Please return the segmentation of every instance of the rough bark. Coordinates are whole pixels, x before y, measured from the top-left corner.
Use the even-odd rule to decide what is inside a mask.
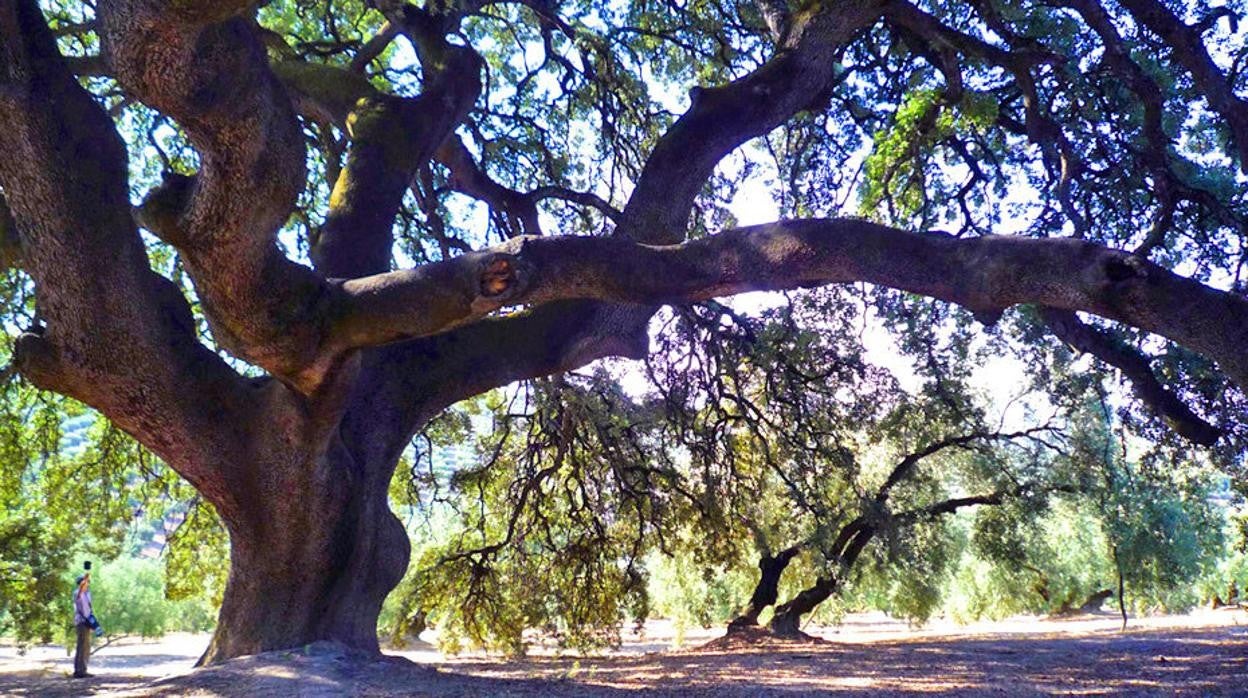
[[[1215,290],[1122,251],[1087,242],[986,237],[962,240],[844,220],[785,221],[662,247],[685,239],[693,199],[724,154],[825,100],[835,81],[835,58],[853,36],[876,21],[882,2],[816,3],[790,13],[769,2],[764,12],[778,48],[770,62],[729,84],[697,91],[688,110],[658,142],[623,213],[592,196],[548,187],[522,193],[496,186],[451,138],[480,93],[480,60],[470,47],[447,40],[462,18],[456,11],[382,3],[389,23],[343,70],[270,63],[248,2],[206,3],[100,0],[96,12],[102,55],[65,61],[34,0],[2,0],[0,6],[0,240],[4,264],[16,263],[34,279],[40,321],[17,341],[16,365],[35,385],[83,400],[154,451],[212,502],[230,530],[232,571],[218,631],[203,661],[328,639],[374,653],[380,603],[407,566],[407,539],[386,503],[387,484],[403,447],[422,423],[456,400],[517,380],[567,370],[606,355],[643,356],[647,322],[655,305],[753,290],[868,281],[962,304],[988,320],[1019,302],[1090,312],[1163,335],[1216,361],[1242,387],[1248,386],[1248,306],[1242,297]],[[518,214],[520,231],[537,230],[532,201],[554,195],[596,208],[619,224],[613,239],[519,237],[499,247],[412,270],[391,271],[391,222],[413,172],[435,159],[448,168],[460,189]],[[178,249],[218,344],[273,377],[245,379],[199,341],[188,302],[172,283],[152,272],[131,212],[125,149],[109,117],[75,79],[74,72],[113,76],[128,94],[178,122],[201,158],[194,177],[171,175],[139,208],[142,225]],[[312,254],[316,270],[289,260],[275,239],[305,183],[305,153],[297,112],[339,123],[351,137],[350,150]],[[422,63],[422,93],[413,99],[380,94],[358,74],[399,33],[410,39]],[[785,606],[772,626],[796,631],[803,609],[837,588],[830,577]],[[874,530],[860,523],[837,545],[848,566]],[[528,305],[514,316],[489,317],[504,306]]]
[[[335,358],[317,354],[326,283],[309,269],[288,259],[276,245],[276,232],[288,217],[306,178],[302,133],[289,99],[271,70],[252,23],[223,7],[219,13],[187,12],[180,3],[110,0],[98,3],[98,34],[116,80],[132,95],[180,123],[202,159],[194,180],[163,201],[161,218],[173,224],[153,231],[179,249],[218,343],[311,393]]]
[[[423,393],[408,393],[409,385],[392,379],[394,348],[382,348],[357,356],[340,406],[325,413],[308,413],[297,403],[282,414],[292,433],[270,433],[254,442],[254,469],[245,489],[252,494],[245,518],[225,518],[231,534],[231,572],[216,634],[201,662],[206,663],[254,652],[330,640],[367,652],[378,652],[377,621],[383,601],[408,568],[409,544],[406,531],[389,508],[388,489],[398,458],[417,427],[436,413]],[[273,381],[288,396],[289,389]]]
[[[1239,349],[1248,341],[1248,300],[1177,275],[1140,257],[1082,240],[988,236],[960,239],[939,233],[913,233],[852,219],[811,219],[740,228],[675,246],[653,247],[613,238],[518,238],[482,252],[463,255],[449,262],[344,282],[339,319],[330,335],[345,346],[366,345],[431,334],[471,322],[506,304],[537,304],[572,298],[643,304],[696,301],[753,290],[772,290],[864,281],[961,304],[989,323],[1014,304],[1035,303],[1096,314],[1160,334],[1214,359],[1240,386],[1248,386],[1248,361]],[[498,280],[497,293],[491,293],[491,279]]]
[[[23,268],[34,279],[39,313],[45,324],[32,326],[16,340],[15,362],[24,376],[42,388],[71,396],[99,409],[118,426],[139,438],[191,482],[222,512],[240,511],[241,499],[232,486],[240,472],[230,464],[242,461],[258,413],[257,398],[265,389],[245,381],[197,340],[188,303],[170,282],[152,273],[130,213],[124,148],[110,120],[69,73],[34,2],[0,4],[0,151],[0,186],[11,209]]]
[[[315,463],[271,461],[271,474],[264,483],[263,509],[253,510],[249,522],[228,519],[231,537],[231,569],[217,628],[200,664],[246,654],[301,645],[320,640],[332,640],[366,652],[379,652],[376,623],[385,597],[406,571],[409,548],[407,533],[388,508],[387,487],[396,456],[380,463],[359,462],[355,459],[380,456],[353,451],[344,443],[337,443]]]

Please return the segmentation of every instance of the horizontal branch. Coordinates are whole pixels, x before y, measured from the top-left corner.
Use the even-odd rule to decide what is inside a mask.
[[[372,345],[438,333],[473,321],[504,306],[581,299],[641,304],[682,303],[756,290],[781,290],[835,283],[869,282],[962,305],[990,323],[1011,305],[1036,304],[1091,313],[1159,334],[1212,359],[1242,388],[1248,388],[1248,300],[1177,275],[1147,260],[1088,241],[997,236],[957,239],[942,233],[914,233],[852,219],[818,219],[781,222],[732,230],[679,245],[660,247],[640,245],[617,238],[559,237],[514,239],[494,248],[419,268],[342,282],[328,334],[336,348]]]
[[[903,512],[894,517],[900,522],[911,523],[921,520],[934,518],[947,514],[954,513],[960,509],[972,506],[987,505],[1000,505],[1005,501],[1006,495],[1000,492],[988,494],[963,497],[946,500],[918,510]]]
[[[1011,499],[1015,499],[1028,495],[1048,493],[1076,493],[1080,491],[1077,487],[1066,485],[1051,485],[1047,486],[1030,484],[986,494],[952,498],[918,509],[899,513],[893,517],[895,522],[907,525],[920,521],[934,519],[940,516],[950,514],[967,507],[985,505],[1000,505]]]
[[[490,318],[447,332],[387,348],[387,364],[409,403],[413,396],[420,396],[420,414],[411,414],[404,424],[415,425],[421,416],[428,417],[461,400],[516,381],[527,380],[576,369],[598,359],[614,356],[642,359],[650,347],[646,329],[654,308],[644,306],[603,304],[591,301],[572,300],[551,303],[507,317]]]

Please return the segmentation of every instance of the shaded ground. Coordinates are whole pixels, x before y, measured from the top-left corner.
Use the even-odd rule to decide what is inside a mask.
[[[766,643],[724,648],[642,653],[671,639],[671,627],[649,625],[645,636],[632,638],[619,653],[598,658],[538,657],[514,662],[475,656],[445,660],[425,647],[377,661],[359,660],[330,645],[239,659],[214,668],[152,682],[153,677],[186,670],[207,640],[202,636],[178,636],[166,642],[105,648],[92,666],[98,677],[77,682],[66,678],[69,663],[63,654],[51,660],[37,651],[22,659],[0,646],[0,695],[61,696],[90,694],[263,696],[520,695],[676,695],[785,696],[831,692],[980,695],[1115,694],[1148,695],[1248,695],[1248,615],[1239,610],[1141,620],[1138,629],[1118,633],[1112,616],[1095,616],[1057,621],[1021,618],[1002,623],[935,627],[914,632],[877,614],[850,617],[844,626],[812,630],[827,641],[815,643]],[[714,636],[702,632],[687,639],[701,645]]]

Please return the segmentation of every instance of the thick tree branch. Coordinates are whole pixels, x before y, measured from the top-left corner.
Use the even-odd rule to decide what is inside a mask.
[[[913,233],[848,218],[783,222],[733,230],[676,246],[650,247],[619,239],[568,237],[515,239],[490,250],[411,270],[343,282],[330,335],[338,347],[364,346],[440,332],[467,323],[503,306],[575,298],[643,304],[695,301],[752,290],[772,290],[864,281],[960,304],[990,321],[1012,305],[1033,303],[1089,312],[1159,334],[1217,361],[1241,387],[1248,387],[1248,361],[1241,349],[1248,344],[1248,300],[1198,283],[1130,254],[1085,241],[990,236],[958,240],[942,233]]]
[[[611,220],[619,220],[620,212],[593,194],[573,191],[557,186],[544,186],[527,193],[511,189],[492,179],[474,159],[462,140],[450,132],[432,154],[431,158],[447,168],[449,188],[487,204],[495,215],[502,219],[511,236],[525,234],[542,235],[538,216],[537,201],[555,198],[596,209]],[[288,87],[300,113],[317,121],[332,122],[345,128],[350,118],[371,103],[379,104],[390,98],[392,104],[387,108],[397,113],[401,106],[417,101],[385,97],[366,80],[338,67],[301,61],[285,61],[275,65],[274,70]],[[351,176],[350,163],[347,173],[338,179],[346,192],[364,192],[375,199],[394,200],[393,194],[382,196],[385,186],[369,185],[388,169],[387,163],[376,164],[377,158],[363,158],[359,153],[364,147],[355,135],[353,153],[370,164],[357,163],[356,169],[365,171],[364,177]],[[392,158],[398,142],[415,139],[429,139],[437,136],[414,112],[411,119],[395,118],[393,132],[378,134],[377,143]],[[380,222],[389,211],[389,207],[348,202],[345,198],[334,202],[339,209],[368,212],[379,220],[366,228],[382,230]],[[390,253],[387,244],[360,244],[358,235],[342,234],[343,239],[354,242],[353,248],[374,249],[378,256]],[[395,168],[394,182],[404,181],[404,187],[412,180],[411,166]],[[357,264],[357,273],[329,274],[342,277],[365,275],[361,269],[382,267],[379,259],[371,264]],[[409,161],[419,165],[431,156],[422,151]],[[438,95],[429,94],[429,102],[439,102]],[[327,269],[323,261],[317,268]]]
[[[782,576],[792,559],[809,544],[806,540],[772,555],[765,553],[761,554],[758,564],[760,575],[749,600],[738,616],[729,623],[729,632],[756,625],[763,610],[772,605],[778,600],[778,585]]]
[[[498,215],[505,216],[509,223],[505,228],[511,231],[511,235],[542,235],[535,197],[506,187],[493,180],[473,159],[465,144],[456,135],[450,135],[436,151],[436,160],[446,167],[449,173],[449,186],[453,189],[484,202]]]
[[[612,220],[619,220],[620,212],[595,195],[554,186],[544,186],[529,192],[513,190],[493,180],[477,162],[459,136],[450,133],[432,154],[433,160],[447,168],[450,189],[484,202],[495,214],[505,220],[504,229],[511,231],[509,235],[543,235],[539,222],[537,202],[547,199],[560,199],[597,210]],[[331,121],[343,128],[362,102],[381,102],[387,99],[366,80],[338,67],[296,60],[279,62],[273,69],[291,91],[292,97],[301,113],[318,121]],[[401,131],[378,138],[377,143],[390,155],[395,150],[394,141],[403,140],[405,131],[423,139],[437,135],[423,130],[423,125],[414,120],[405,125],[395,124]],[[339,180],[348,191],[362,191],[377,199],[382,199],[381,192],[387,188],[362,182],[359,176],[352,177],[348,161],[348,171]],[[339,209],[368,211],[380,219],[388,212],[387,206],[364,206],[343,200],[335,202]],[[372,162],[371,166],[383,172],[367,171],[364,179],[376,181],[389,165],[376,165],[377,156],[367,160]],[[394,182],[403,181],[406,187],[413,177],[408,167],[399,167]],[[360,246],[357,239],[357,247],[376,248],[378,255],[389,255],[387,245]],[[384,272],[378,259],[369,265],[353,265],[362,268],[372,267]],[[425,158],[418,155],[410,161],[419,166]],[[330,276],[364,276],[362,272]],[[394,100],[398,104],[410,104],[415,100]],[[356,156],[362,147],[356,135]],[[382,230],[383,226],[377,222],[370,229]],[[364,166],[357,163],[356,170],[362,170]]]
[[[241,19],[212,24],[210,18],[229,13],[223,2],[220,12],[191,12],[180,9],[185,3],[139,2],[135,0],[104,0],[99,7],[100,36],[118,81],[143,101],[180,122],[204,160],[177,230],[165,231],[176,236],[172,242],[193,249],[200,247],[233,248],[232,269],[241,263],[260,265],[266,263],[276,229],[283,223],[304,183],[304,152],[299,127],[285,93],[268,68],[264,51],[248,22]],[[257,260],[236,258],[245,250]],[[239,10],[249,3],[236,3]],[[199,253],[210,259],[209,251]]]
[[[595,360],[612,356],[640,359],[649,351],[648,321],[653,311],[649,306],[615,306],[583,300],[572,300],[550,303],[513,316],[487,319],[450,332],[387,348],[395,376],[407,384],[403,391],[408,396],[421,395],[421,408],[431,416],[458,401],[506,384],[579,368]]]
[[[752,138],[768,133],[801,110],[820,108],[819,100],[835,83],[836,56],[855,34],[875,21],[884,3],[874,0],[858,0],[838,3],[814,3],[791,18],[785,40],[771,60],[747,76],[726,85],[691,90],[691,107],[669,128],[650,155],[626,207],[618,234],[650,244],[669,244],[683,241],[694,199],[723,157]]]
[[[309,394],[319,389],[342,356],[324,351],[327,305],[335,289],[322,276],[285,258],[275,244],[275,232],[284,221],[304,180],[303,143],[286,90],[272,73],[250,23],[241,19],[206,25],[192,22],[168,5],[116,0],[100,4],[101,35],[120,82],[147,102],[181,122],[202,157],[202,168],[192,180],[173,177],[142,206],[143,222],[181,251],[219,343]],[[326,72],[307,66],[286,66],[289,73],[324,88],[316,94],[337,113],[350,106],[346,124],[355,141],[332,198],[329,216],[312,253],[327,276],[350,276],[388,271],[394,214],[416,165],[427,158],[472,105],[479,88],[479,59],[469,48],[447,44],[429,24],[435,21],[415,8],[404,15],[422,41],[422,59],[432,62],[421,98],[409,100],[379,95],[357,100],[370,89],[363,78],[348,72],[345,80],[326,80]]]
[[[201,156],[200,170],[179,196],[164,203],[179,204],[155,217],[172,224],[154,231],[179,249],[218,342],[237,354],[310,391],[328,368],[316,365],[319,325],[327,286],[312,271],[287,259],[276,246],[276,233],[289,214],[304,183],[305,161],[302,133],[283,87],[269,70],[267,58],[249,20],[238,18],[212,23],[247,7],[249,3],[213,3],[213,10],[187,10],[179,3],[108,0],[98,3],[99,31],[104,50],[117,79],[128,92],[178,121]]]
[[[1166,389],[1154,374],[1146,357],[1102,331],[1080,321],[1074,312],[1041,307],[1041,316],[1047,326],[1064,342],[1078,351],[1091,354],[1105,363],[1118,369],[1131,383],[1135,395],[1177,433],[1190,441],[1205,446],[1212,445],[1222,435],[1222,431],[1198,416],[1172,392]]]
[[[393,41],[399,34],[399,27],[394,23],[387,20],[383,24],[376,35],[367,42],[352,58],[349,68],[354,72],[363,73],[369,64],[381,54]]]
[[[237,511],[229,477],[248,427],[231,419],[253,414],[253,394],[239,376],[197,341],[189,306],[173,284],[152,272],[130,211],[125,148],[107,115],[71,74],[34,0],[0,4],[0,183],[12,214],[11,220],[21,247],[21,265],[34,281],[39,312],[47,327],[34,327],[16,340],[15,362],[26,377],[40,387],[66,394],[93,406],[164,459],[224,512]]]
[[[331,277],[350,278],[387,271],[390,265],[393,223],[405,193],[417,169],[432,158],[439,147],[467,115],[480,94],[483,61],[471,47],[452,44],[444,37],[459,21],[458,17],[406,6],[389,14],[389,23],[412,40],[422,64],[424,75],[421,96],[409,99],[357,92],[364,99],[353,103],[345,120],[353,140],[345,167],[334,186],[327,218],[313,245],[312,256],[318,270]],[[338,88],[329,78],[319,91],[332,92]]]

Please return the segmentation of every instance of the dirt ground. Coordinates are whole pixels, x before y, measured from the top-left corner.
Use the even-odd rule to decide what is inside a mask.
[[[541,655],[518,661],[477,655],[445,658],[424,642],[380,661],[355,658],[332,645],[314,645],[297,651],[269,653],[190,673],[190,665],[208,642],[205,635],[174,635],[157,642],[121,642],[102,649],[92,660],[93,679],[69,680],[72,662],[61,647],[37,647],[21,657],[13,647],[0,645],[0,696],[120,695],[125,696],[289,696],[508,695],[525,696],[644,695],[787,696],[832,693],[907,695],[1248,695],[1248,612],[1203,610],[1189,615],[1134,619],[1126,633],[1118,632],[1118,617],[1108,614],[1057,620],[1023,617],[964,626],[939,621],[917,631],[879,614],[851,614],[841,626],[809,629],[821,642],[775,643],[712,650],[698,647],[722,634],[716,631],[689,631],[683,649],[670,649],[676,633],[669,623],[652,622],[615,652],[593,658]]]

